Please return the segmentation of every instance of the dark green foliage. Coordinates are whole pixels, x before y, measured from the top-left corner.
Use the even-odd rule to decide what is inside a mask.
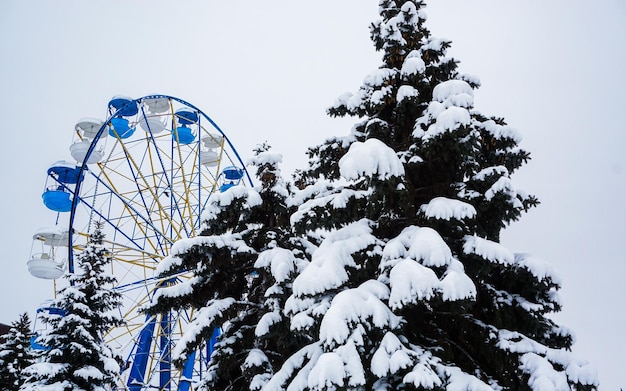
[[[283,360],[299,346],[298,337],[289,333],[289,324],[280,311],[289,293],[288,287],[304,256],[306,243],[292,236],[289,216],[295,209],[286,202],[292,191],[284,181],[279,170],[280,155],[273,153],[267,145],[261,145],[255,151],[255,156],[250,163],[259,184],[253,189],[237,185],[221,194],[213,194],[204,216],[204,228],[199,237],[190,239],[184,251],[178,253],[173,249],[176,261],[163,267],[162,277],[172,275],[184,270],[193,272],[195,279],[187,294],[167,294],[168,288],[161,289],[166,293],[158,296],[147,312],[156,313],[174,308],[196,308],[197,325],[192,325],[186,333],[187,343],[178,346],[180,353],[174,357],[175,365],[183,365],[186,355],[202,346],[216,327],[221,329],[221,335],[215,347],[207,374],[203,379],[201,389],[224,390],[256,389],[266,382]],[[291,271],[275,274],[273,262],[282,262]]]
[[[122,358],[105,343],[104,336],[110,328],[123,325],[117,310],[121,303],[121,295],[112,289],[116,279],[106,272],[105,268],[111,260],[107,250],[103,245],[104,241],[101,224],[97,224],[86,248],[76,257],[77,273],[67,276],[70,285],[62,289],[50,306],[56,310],[42,312],[43,321],[47,326],[48,332],[38,338],[37,342],[47,348],[41,354],[41,362],[35,363],[25,370],[27,379],[22,390],[98,390],[116,385]]]
[[[31,322],[27,313],[23,313],[17,321],[12,322],[11,327],[6,335],[0,337],[3,342],[0,345],[0,390],[17,391],[24,382],[22,371],[27,367],[35,362],[35,354],[30,347],[30,340],[32,335],[31,328]]]
[[[573,337],[545,316],[560,309],[557,293],[560,284],[549,269],[530,256],[512,254],[498,243],[501,231],[539,201],[514,187],[510,176],[529,159],[529,153],[519,148],[519,135],[501,118],[484,116],[474,108],[473,91],[481,85],[476,78],[458,73],[456,60],[445,55],[451,42],[432,38],[425,26],[424,1],[380,0],[381,20],[371,25],[371,37],[377,50],[382,51],[383,65],[367,77],[357,93],[342,95],[328,113],[332,116],[353,116],[362,118],[349,135],[329,139],[321,145],[309,149],[310,168],[298,172],[296,180],[305,200],[293,219],[297,233],[307,233],[346,228],[346,235],[355,233],[355,224],[369,220],[376,245],[349,253],[355,265],[344,265],[347,278],[329,288],[325,282],[312,289],[306,272],[295,280],[292,300],[309,309],[295,308],[292,318],[309,316],[312,322],[303,329],[315,341],[309,347],[320,354],[341,355],[344,349],[356,344],[364,372],[354,389],[380,387],[384,389],[445,389],[448,384],[473,381],[483,389],[532,390],[534,381],[549,367],[552,375],[575,389],[594,389],[594,376],[577,376],[589,369],[569,355]],[[407,260],[416,262],[415,270],[431,270],[412,282],[426,286],[423,297],[416,291],[400,302],[389,299],[390,310],[403,321],[395,327],[392,322],[375,327],[361,319],[358,310],[350,316],[349,332],[360,333],[364,327],[367,333],[330,344],[319,326],[331,318],[338,322],[334,310],[340,294],[359,292],[368,281],[384,282],[392,292],[403,283],[400,266],[408,268]],[[342,178],[341,159],[350,154],[351,147],[371,139],[381,140],[394,151],[404,167],[403,175],[365,174],[358,178]],[[397,346],[382,338],[387,332],[397,336],[407,356],[407,364],[388,371],[385,376],[372,364],[378,348]],[[307,366],[323,368],[326,364],[310,354],[305,358],[292,357],[292,369],[283,370],[285,387]],[[444,285],[447,276],[463,275],[456,284],[461,292],[468,279],[474,287],[458,297]],[[449,263],[442,261],[427,247],[449,251]],[[336,379],[320,388],[345,390]],[[429,241],[420,241],[411,232],[430,233]],[[432,275],[438,279],[442,287],[429,290]],[[331,235],[322,236],[314,243],[322,248]],[[326,265],[331,261],[314,258],[311,264]],[[356,378],[346,372],[345,381]],[[365,239],[362,233],[353,242]]]

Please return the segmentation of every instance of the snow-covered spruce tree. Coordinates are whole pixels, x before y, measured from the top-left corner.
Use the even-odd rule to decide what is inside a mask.
[[[47,326],[47,333],[38,337],[37,342],[47,348],[41,354],[40,361],[25,369],[26,380],[20,390],[28,391],[63,390],[82,390],[97,391],[110,389],[115,386],[122,360],[118,353],[113,351],[104,340],[105,333],[114,326],[120,326],[122,322],[117,311],[121,303],[121,295],[112,289],[116,279],[105,270],[111,260],[104,245],[104,237],[100,223],[96,223],[95,231],[89,236],[89,242],[85,248],[76,258],[77,272],[67,276],[70,285],[62,289],[50,306],[58,311],[42,312],[42,320]]]
[[[253,188],[235,186],[222,193],[212,195],[209,204],[202,217],[203,229],[198,237],[182,240],[174,244],[170,256],[159,265],[159,275],[167,276],[190,270],[194,275],[189,281],[159,290],[152,305],[146,309],[150,314],[174,308],[193,308],[197,310],[191,326],[174,348],[173,354],[175,365],[183,365],[189,354],[207,342],[216,328],[222,328],[221,335],[214,347],[209,369],[198,388],[209,390],[259,390],[282,364],[284,358],[289,356],[299,348],[298,337],[289,332],[289,325],[281,310],[290,292],[290,284],[295,274],[303,268],[306,247],[303,241],[292,240],[289,218],[293,208],[288,205],[290,194],[289,186],[282,178],[279,167],[282,156],[272,152],[266,144],[255,149],[255,155],[248,164],[250,171],[256,170],[258,185]]]
[[[23,313],[18,320],[12,323],[8,333],[3,337],[4,341],[0,346],[0,390],[15,391],[19,389],[23,382],[23,378],[22,371],[35,362],[35,355],[30,346],[30,339],[32,335],[30,318],[27,313]]]
[[[329,111],[330,115],[363,117],[348,136],[333,138],[310,150],[310,168],[299,173],[297,180],[303,202],[291,220],[299,232],[323,232],[309,264],[293,283],[293,293],[285,305],[294,332],[312,336],[314,340],[289,358],[268,383],[265,390],[406,390],[414,389],[513,390],[589,390],[598,386],[594,370],[571,354],[572,334],[545,316],[560,309],[558,296],[559,280],[550,267],[532,256],[512,253],[499,243],[500,231],[538,201],[512,186],[511,174],[528,160],[528,153],[519,148],[520,136],[500,118],[483,116],[474,107],[474,90],[479,87],[478,79],[457,73],[457,61],[445,55],[450,42],[432,37],[425,26],[424,1],[383,0],[379,3],[381,19],[371,26],[371,38],[383,55],[381,67],[366,77],[357,93],[342,95]]]

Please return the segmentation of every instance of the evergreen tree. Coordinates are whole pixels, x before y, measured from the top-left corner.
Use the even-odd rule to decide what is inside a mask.
[[[19,389],[23,382],[22,371],[35,362],[35,355],[30,348],[30,339],[32,335],[31,328],[31,322],[27,313],[23,313],[18,320],[12,323],[8,333],[3,337],[4,341],[0,346],[0,390],[15,391]]]
[[[101,224],[97,224],[84,251],[77,256],[78,272],[67,277],[70,284],[61,290],[57,298],[50,305],[56,311],[42,312],[44,323],[48,325],[48,332],[38,338],[37,342],[45,347],[41,357],[41,361],[26,368],[25,373],[28,378],[20,390],[88,390],[92,391],[109,389],[115,385],[122,360],[118,353],[114,352],[104,341],[104,335],[110,328],[123,324],[116,311],[121,304],[121,295],[112,289],[116,278],[105,272],[105,268],[111,260],[104,245],[104,236],[101,230]]]
[[[179,241],[172,248],[171,256],[162,261],[157,271],[164,277],[190,270],[194,276],[189,281],[159,290],[147,312],[156,313],[174,308],[197,308],[192,324],[173,350],[174,363],[181,367],[189,355],[208,341],[216,328],[221,328],[221,335],[214,347],[208,372],[204,376],[200,389],[225,390],[260,389],[282,363],[282,359],[294,352],[299,341],[289,333],[288,322],[280,310],[289,294],[289,283],[302,266],[305,247],[302,242],[292,240],[288,218],[294,208],[288,204],[290,196],[289,185],[283,180],[278,166],[282,158],[266,145],[260,145],[249,163],[260,184],[254,188],[234,186],[222,193],[213,194],[202,217],[203,229],[198,237]]]
[[[520,135],[501,118],[484,116],[474,108],[474,91],[481,83],[474,77],[457,73],[457,61],[445,54],[451,42],[431,37],[426,25],[423,0],[380,0],[380,19],[370,27],[375,48],[383,53],[381,67],[366,77],[357,93],[342,95],[329,110],[330,116],[362,116],[348,136],[332,138],[309,151],[310,167],[297,175],[302,202],[291,218],[299,235],[317,236],[309,265],[295,279],[285,309],[291,318],[291,331],[311,341],[291,356],[263,390],[365,390],[456,389],[479,390],[593,389],[598,385],[594,370],[571,354],[572,335],[545,315],[559,310],[559,280],[548,265],[529,255],[513,254],[499,243],[500,231],[539,201],[514,187],[510,176],[530,158],[519,146]]]

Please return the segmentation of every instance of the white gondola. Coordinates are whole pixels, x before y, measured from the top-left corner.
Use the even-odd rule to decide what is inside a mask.
[[[70,147],[70,153],[77,163],[82,164],[85,160],[88,151],[98,132],[103,127],[103,122],[99,120],[90,118],[85,118],[80,120],[75,126],[76,135],[74,141]],[[93,164],[101,161],[104,156],[104,143],[99,142],[89,156],[86,164]],[[106,132],[102,132],[101,138],[107,137],[108,133]]]
[[[144,131],[149,132],[153,134],[157,134],[163,131],[167,126],[166,121],[160,117],[162,116],[152,116],[149,114],[146,116],[141,118],[139,122],[140,126]]]
[[[68,247],[69,231],[60,229],[57,225],[52,227],[45,227],[38,230],[33,236],[33,243],[30,258],[27,264],[30,273],[37,278],[48,279],[57,279],[63,276],[66,270],[66,258],[62,256],[63,251],[59,251],[59,247]]]
[[[156,114],[160,114],[164,113],[169,110],[171,106],[168,98],[160,97],[156,97],[154,98],[147,98],[143,99],[143,103],[146,105],[148,113]]]
[[[214,167],[218,165],[219,160],[219,156],[217,152],[213,150],[202,150],[204,151],[200,151],[200,163],[205,166],[210,167]]]
[[[202,138],[202,143],[205,148],[210,149],[217,148],[221,148],[223,144],[224,138],[221,134],[214,134],[212,133],[207,136]]]

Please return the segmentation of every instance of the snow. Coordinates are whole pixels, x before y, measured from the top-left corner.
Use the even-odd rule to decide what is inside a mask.
[[[356,347],[350,342],[345,345],[340,347],[333,352],[324,353],[320,356],[308,375],[307,382],[308,387],[313,390],[332,389],[345,386],[354,387],[365,385],[365,374]]]
[[[377,177],[382,180],[392,177],[398,177],[404,175],[404,167],[394,150],[378,139],[371,138],[363,142],[355,142],[351,145],[349,150],[339,161],[339,166],[342,177],[348,180],[354,180],[358,179],[362,176]]]
[[[366,384],[365,373],[360,356],[355,345],[351,340],[346,345],[342,346],[336,350],[344,363],[344,369],[348,378],[348,386],[353,387],[364,385]]]
[[[443,197],[437,197],[432,199],[429,203],[421,206],[420,211],[425,214],[426,217],[430,218],[448,220],[453,219],[462,220],[468,218],[474,218],[477,213],[475,208],[471,205],[462,201]]]
[[[316,320],[306,312],[299,312],[294,315],[291,319],[290,324],[290,330],[305,330],[314,325]]]
[[[412,384],[419,389],[420,388],[432,389],[436,386],[441,386],[442,382],[435,369],[438,365],[440,360],[432,355],[430,352],[424,350],[418,346],[414,346],[413,349],[418,357],[418,361],[414,366],[411,372],[409,372],[403,379],[403,383]]]
[[[215,327],[218,318],[222,316],[223,312],[229,309],[236,302],[232,297],[219,300],[211,300],[206,307],[201,308],[197,311],[193,320],[189,325],[189,327],[176,344],[172,350],[173,357],[178,358],[184,358],[184,350],[187,344],[195,340],[202,331],[208,327]]]
[[[494,391],[493,388],[483,382],[474,376],[471,375],[464,372],[459,368],[455,367],[444,367],[443,370],[444,374],[448,377],[448,384],[445,391]]]
[[[488,167],[480,171],[472,177],[472,180],[484,181],[487,177],[492,175],[505,176],[509,175],[508,169],[504,166],[491,166],[493,167]]]
[[[501,176],[485,193],[485,199],[490,200],[494,198],[498,193],[503,193],[508,194],[511,198],[515,198],[516,193],[511,181],[509,177]]]
[[[267,357],[263,351],[259,349],[251,349],[248,354],[244,362],[244,368],[248,368],[259,367],[263,365],[269,361]]]
[[[255,268],[262,268],[269,267],[272,275],[278,284],[287,280],[296,269],[296,260],[292,252],[286,249],[280,248],[273,248],[262,252],[258,257],[254,265]]]
[[[391,96],[394,90],[392,86],[384,86],[379,89],[380,90],[375,90],[371,95],[369,100],[371,105],[378,106],[384,104],[386,99],[387,98]]]
[[[472,280],[463,272],[456,270],[449,270],[441,282],[440,285],[443,293],[442,297],[444,301],[452,301],[470,299],[476,299],[477,290]]]
[[[260,194],[253,189],[243,186],[233,186],[227,191],[219,193],[213,193],[211,196],[210,201],[205,210],[202,214],[201,219],[203,221],[211,220],[215,219],[222,209],[228,206],[236,199],[245,199],[244,207],[254,207],[262,204],[262,200]]]
[[[374,88],[374,89],[382,86],[395,77],[397,73],[397,71],[393,69],[385,68],[380,68],[371,72],[365,77],[363,81],[364,85]]]
[[[422,139],[428,140],[447,132],[451,132],[462,126],[466,126],[470,124],[471,119],[469,111],[461,107],[453,106],[446,109],[436,116],[436,122],[429,127],[428,130]]]
[[[370,280],[363,283],[359,287],[342,291],[337,294],[332,301],[331,305],[321,321],[319,336],[325,346],[332,346],[345,343],[357,323],[364,323],[371,327],[375,327],[383,329],[395,329],[400,323],[401,319],[392,313],[389,308],[382,300],[386,300],[389,296],[389,291],[386,285],[378,281]]]
[[[346,99],[345,104],[349,111],[354,111],[358,109],[364,109],[364,103],[367,98],[366,92],[361,90],[355,94],[343,95],[341,99]]]
[[[383,260],[381,266],[392,265],[394,259],[404,258],[408,257],[420,262],[426,266],[442,267],[450,263],[452,259],[452,253],[450,249],[438,233],[434,229],[427,227],[410,226],[406,228],[395,238],[388,241],[383,250]]]
[[[160,261],[157,267],[156,272],[160,274],[166,271],[181,265],[182,259],[179,255],[185,254],[187,252],[194,246],[210,246],[218,248],[228,247],[237,252],[242,253],[248,253],[255,252],[241,239],[240,235],[234,234],[223,234],[225,235],[201,236],[190,238],[180,239],[173,244],[169,256]]]
[[[270,151],[263,151],[254,156],[250,158],[246,161],[246,165],[248,166],[252,165],[257,166],[268,165],[275,166],[283,162],[283,157],[281,153]]]
[[[517,144],[522,143],[522,133],[509,126],[496,124],[496,122],[492,120],[489,120],[482,123],[482,127],[493,136],[498,140],[503,139],[511,139]]]
[[[477,236],[476,235],[472,236],[467,235],[464,239],[463,250],[464,254],[474,254],[493,263],[504,264],[508,265],[514,263],[515,259],[515,255],[506,248],[500,244]]]
[[[89,365],[81,368],[75,371],[74,370],[74,375],[89,381],[91,379],[97,380],[101,380],[104,378],[104,374],[98,369],[96,367],[92,366]]]
[[[423,300],[428,300],[432,298],[439,287],[439,279],[432,269],[426,267],[410,259],[404,259],[397,263],[392,269],[390,273],[390,281],[391,291],[389,299],[389,306],[393,309],[399,309],[408,304],[413,304]]]
[[[268,312],[263,315],[259,321],[255,329],[255,335],[258,337],[268,334],[270,329],[273,324],[280,322],[281,318],[280,313],[276,312]]]
[[[426,68],[425,64],[421,57],[421,52],[414,50],[408,54],[403,63],[401,70],[401,75],[407,77],[405,76],[410,76],[425,72]]]
[[[529,254],[521,253],[517,253],[515,256],[515,264],[529,271],[534,276],[541,281],[549,278],[554,283],[561,286],[561,279],[554,267],[540,258]]]
[[[310,216],[315,216],[314,208],[327,208],[338,209],[346,207],[350,198],[359,199],[369,197],[372,193],[372,189],[364,190],[355,190],[343,188],[339,184],[334,193],[327,188],[326,183],[321,181],[321,182],[312,186],[312,189],[306,189],[296,194],[294,198],[289,201],[295,204],[309,197],[313,197],[298,206],[298,210],[290,216],[290,220],[292,224],[305,220]]]
[[[293,282],[293,292],[295,296],[313,295],[337,288],[348,280],[347,267],[357,267],[352,254],[364,250],[377,243],[377,239],[371,234],[370,221],[363,219],[331,233],[322,243],[312,256],[311,262]]]
[[[551,391],[570,390],[566,374],[560,371],[556,371],[550,362],[544,358],[534,353],[526,353],[520,358],[521,364],[520,369],[530,375],[528,383],[532,390],[537,391]]]
[[[396,335],[391,332],[387,332],[380,343],[379,347],[373,355],[371,362],[371,370],[373,374],[380,378],[387,376],[391,374],[395,374],[398,370],[406,368],[413,364],[413,359],[411,356],[411,351],[404,347]]]
[[[433,90],[433,100],[437,101],[442,103],[451,98],[454,98],[460,95],[465,95],[470,97],[474,97],[474,92],[472,87],[465,81],[461,80],[448,80],[438,84]]]
[[[517,332],[505,330],[498,330],[498,339],[497,346],[506,351],[521,354],[520,360],[521,364],[520,369],[530,375],[529,384],[533,390],[570,390],[567,380],[584,384],[597,386],[599,382],[596,369],[586,361],[579,359],[570,351],[563,349],[555,349],[547,347]],[[555,369],[555,364],[559,370]],[[565,367],[565,371],[560,369]]]
[[[314,343],[304,347],[287,359],[280,369],[263,388],[263,391],[284,391],[286,384],[296,371],[297,373],[292,380],[286,390],[289,391],[297,391],[306,389],[308,385],[308,380],[307,378],[313,364],[316,362],[323,352],[319,343]]]
[[[396,96],[396,100],[397,102],[401,102],[406,99],[414,98],[419,96],[419,91],[413,87],[408,85],[404,85],[399,88]]]

